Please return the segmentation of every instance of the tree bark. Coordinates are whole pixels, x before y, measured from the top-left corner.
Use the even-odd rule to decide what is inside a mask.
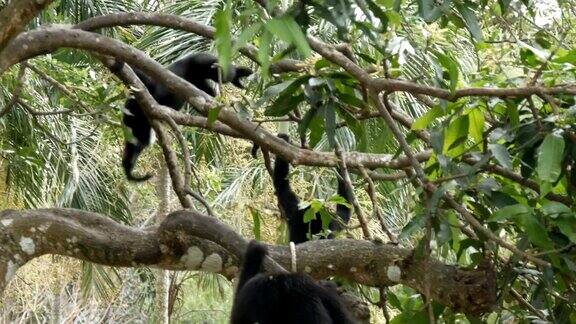
[[[160,269],[156,269],[156,299],[155,308],[156,322],[164,324],[169,324],[170,322],[169,301],[170,275],[168,270]],[[157,187],[156,189],[159,200],[157,212],[155,216],[157,224],[163,223],[170,210],[171,186],[169,171],[164,161],[162,156],[160,156],[162,166],[158,176]]]
[[[24,28],[28,22],[34,18],[42,10],[51,3],[54,1],[52,0],[12,0],[0,12],[0,51],[2,51],[8,42],[18,35]]]
[[[160,225],[139,229],[116,223],[104,215],[73,209],[42,209],[38,210],[7,210],[0,213],[0,279],[0,292],[4,289],[19,267],[34,258],[46,254],[58,254],[105,265],[127,267],[148,266],[173,270],[198,270],[221,273],[230,279],[237,274],[239,261],[242,257],[248,242],[231,228],[215,218],[191,211],[179,211],[171,213]],[[388,286],[403,284],[422,292],[429,288],[430,298],[456,311],[477,315],[490,311],[496,304],[496,282],[494,269],[488,266],[475,269],[463,269],[434,260],[422,260],[413,256],[413,251],[393,245],[370,241],[341,239],[311,241],[297,246],[298,271],[306,273],[317,279],[321,279],[337,275],[368,286]],[[291,259],[289,248],[284,246],[269,246],[271,258],[284,267],[290,269]],[[429,277],[429,282],[424,281],[424,272]]]

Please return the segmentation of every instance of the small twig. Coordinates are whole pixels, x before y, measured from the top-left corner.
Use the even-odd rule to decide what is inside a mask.
[[[210,216],[217,217],[214,213],[212,208],[206,200],[200,193],[193,191],[190,184],[190,180],[193,174],[195,175],[197,180],[198,186],[200,186],[200,182],[199,179],[195,173],[191,161],[190,152],[188,148],[187,141],[175,122],[170,116],[164,115],[163,118],[168,124],[175,135],[180,145],[183,156],[182,160],[184,164],[184,192],[190,195],[204,206],[207,212]]]
[[[29,63],[25,62],[24,65],[38,75],[42,79],[51,84],[55,87],[66,96],[73,101],[80,107],[85,111],[91,114],[94,114],[94,109],[84,103],[75,93],[68,89],[68,87],[44,72],[35,66]],[[115,126],[121,126],[119,122],[112,121],[106,116],[102,115],[102,117],[106,123]]]
[[[165,160],[172,180],[173,188],[183,208],[188,209],[192,209],[193,207],[192,203],[187,195],[184,186],[184,180],[178,170],[178,160],[175,152],[171,148],[171,143],[170,138],[165,130],[164,130],[160,121],[155,119],[151,119],[151,124],[158,137],[158,142],[162,149]]]
[[[390,113],[390,109],[388,109],[388,102],[387,95],[383,95],[382,98],[374,91],[370,91],[370,95],[373,99],[381,115],[390,129],[402,149],[408,158],[416,174],[416,181],[420,186],[427,182],[426,177],[424,171],[422,167],[416,158],[410,146],[405,137],[399,129]]]
[[[81,138],[73,140],[69,142],[62,141],[62,140],[53,134],[43,125],[39,122],[37,116],[32,108],[26,103],[18,98],[17,102],[22,108],[32,115],[32,119],[34,123],[47,137],[56,142],[64,146],[74,145],[84,141],[91,137],[95,135],[99,128],[99,125],[97,125],[86,135]]]
[[[385,224],[385,220],[383,216],[377,203],[376,194],[376,189],[374,183],[371,178],[368,174],[365,168],[361,167],[360,171],[362,175],[368,184],[366,190],[369,195],[373,208],[373,213],[378,219],[381,225],[382,230],[385,232],[389,239],[392,243],[396,244],[398,243],[397,239],[390,231]]]
[[[346,163],[345,157],[338,143],[336,143],[335,152],[339,159],[339,165],[341,169],[341,175],[343,179],[346,189],[350,194],[351,202],[354,207],[357,216],[363,232],[364,238],[368,240],[372,240],[372,236],[369,230],[366,218],[365,218],[361,208],[355,194],[354,193],[354,189],[352,185],[350,176],[347,168]]]
[[[536,125],[539,131],[542,131],[543,129],[542,121],[537,108],[536,107],[533,99],[532,96],[528,96],[530,97],[527,97],[528,106],[535,120]]]
[[[445,192],[444,198],[452,208],[458,212],[474,229],[480,232],[486,236],[491,240],[501,246],[522,257],[523,258],[533,262],[538,265],[546,267],[550,266],[549,263],[519,249],[513,245],[503,240],[487,228],[482,225],[465,207],[461,205],[449,194]],[[424,189],[430,190],[434,186],[430,184]]]
[[[546,315],[539,310],[537,309],[525,299],[513,288],[511,288],[510,291],[511,295],[519,302],[529,310],[535,315],[546,322],[547,319]]]
[[[19,99],[23,88],[24,86],[25,80],[24,80],[26,68],[25,62],[21,62],[17,78],[17,84],[12,94],[12,98],[10,100],[0,112],[0,118],[2,117],[9,112]]]

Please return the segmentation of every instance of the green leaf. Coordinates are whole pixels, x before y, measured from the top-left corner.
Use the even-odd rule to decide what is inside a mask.
[[[367,141],[368,141],[367,137],[366,128],[362,126],[360,122],[353,117],[344,107],[338,106],[338,113],[340,117],[346,121],[346,125],[354,134],[357,144],[357,149],[360,151],[366,151],[367,147]]]
[[[472,110],[468,113],[469,119],[469,132],[475,143],[481,143],[483,139],[483,132],[485,120],[484,118],[484,114],[482,110],[478,108]]]
[[[336,194],[329,199],[328,202],[332,202],[337,204],[338,205],[342,205],[347,207],[352,208],[352,205],[343,197],[337,194]]]
[[[305,213],[304,216],[304,220],[303,218],[304,223],[308,223],[315,219],[316,217],[316,210],[315,212],[313,208],[308,208]]]
[[[381,21],[381,31],[386,31],[388,24],[388,17],[384,11],[375,3],[371,0],[365,0],[370,10],[374,15],[376,17]]]
[[[259,100],[254,104],[255,107],[259,107],[263,105],[272,98],[277,96],[290,85],[293,81],[294,80],[288,80],[271,86],[267,88],[266,89],[263,93]]]
[[[453,120],[445,131],[445,135],[443,149],[443,153],[448,154],[452,149],[453,145],[459,140],[467,137],[469,128],[469,120],[467,115],[464,115]],[[451,155],[458,154],[460,152],[451,152]]]
[[[573,219],[565,218],[562,218],[555,220],[555,222],[562,233],[567,236],[570,241],[574,244],[576,244],[576,221],[572,218]]]
[[[300,136],[304,137],[306,135],[306,131],[309,127],[313,119],[316,115],[319,109],[314,107],[311,107],[305,114],[303,118],[302,117],[302,121],[298,126],[298,131],[300,135]]]
[[[553,183],[557,180],[560,174],[565,145],[564,140],[561,136],[554,134],[548,134],[538,149],[537,172],[539,179],[545,182]]]
[[[439,106],[435,106],[427,112],[416,120],[413,124],[411,129],[414,130],[423,130],[431,123],[436,119],[444,115],[444,113],[443,109]]]
[[[252,229],[254,236],[255,239],[259,241],[261,240],[261,216],[259,211],[253,208],[249,207],[249,209],[251,213],[253,221],[253,225]]]
[[[213,108],[208,111],[207,125],[210,127],[213,126],[214,122],[217,120],[219,113],[224,106],[223,105],[219,105]]]
[[[541,247],[548,249],[552,248],[553,244],[548,236],[546,228],[539,222],[535,214],[531,213],[523,213],[518,215],[518,223],[524,228],[527,235],[531,242]]]
[[[507,149],[504,145],[500,144],[488,144],[488,149],[494,156],[500,165],[508,169],[512,169],[513,168],[512,163],[512,161],[509,153]]]
[[[563,55],[553,60],[553,62],[560,63],[568,63],[574,65],[576,65],[576,49],[574,49],[569,51]]]
[[[230,3],[230,1],[228,0],[224,8],[216,13],[214,22],[216,30],[215,35],[215,44],[218,54],[219,63],[222,69],[224,76],[228,75],[232,60],[232,42],[231,29],[232,13]]]
[[[434,22],[435,21],[442,16],[444,12],[449,12],[452,1],[450,0],[443,1],[439,7],[435,0],[417,0],[419,8],[419,13],[422,18],[428,23]]]
[[[458,82],[459,73],[457,61],[450,56],[437,52],[435,54],[439,62],[448,72],[450,80],[450,90],[453,94],[455,92]]]
[[[258,59],[261,65],[262,75],[265,80],[269,77],[270,58],[272,35],[269,31],[264,31],[261,36],[259,40],[260,41],[260,45],[258,53]]]
[[[311,50],[304,34],[301,29],[292,17],[286,16],[281,17],[272,19],[267,22],[266,27],[269,31],[278,37],[282,40],[288,43],[295,45],[298,50],[302,56],[307,57],[311,55]]]
[[[569,207],[559,202],[551,201],[547,201],[543,204],[542,208],[543,214],[552,218],[557,218],[561,216],[566,216],[573,217],[574,215]]]
[[[336,91],[334,94],[341,103],[349,105],[353,107],[364,109],[366,106],[365,102],[361,99],[352,94],[340,92],[341,91]]]
[[[533,213],[533,209],[528,206],[519,204],[512,205],[506,206],[496,211],[492,215],[488,220],[488,222],[498,222],[506,220],[515,219],[518,215],[527,214],[531,215]]]
[[[237,38],[235,42],[234,41],[233,53],[237,53],[239,49],[245,45],[251,40],[254,38],[254,37],[260,30],[263,27],[261,23],[255,23],[246,27]]]
[[[297,107],[299,103],[301,103],[305,98],[304,94],[300,93],[301,94],[284,97],[280,101],[280,98],[274,103],[267,108],[264,115],[271,116],[275,116],[277,117],[286,115]]]
[[[475,41],[480,42],[483,38],[481,29],[477,18],[475,13],[467,4],[462,5],[456,5],[458,11],[459,11],[466,23],[467,28]]]
[[[335,106],[333,101],[329,100],[324,110],[325,116],[325,129],[330,148],[334,148],[336,146],[336,142],[335,138],[336,134],[336,119]]]
[[[425,213],[420,213],[416,214],[404,227],[401,232],[398,238],[400,240],[408,238],[415,233],[425,227],[428,217],[426,217]]]
[[[322,229],[325,231],[329,229],[329,226],[332,221],[333,218],[331,214],[324,208],[323,208],[319,210],[319,212],[321,219],[322,225]]]
[[[296,105],[304,99],[304,95],[295,96],[295,92],[301,89],[301,85],[308,81],[312,77],[309,75],[304,75],[292,81],[292,83],[281,91],[278,97],[275,102],[270,105],[266,111],[266,115],[273,116],[282,116],[286,114],[290,111],[295,108],[295,104]]]

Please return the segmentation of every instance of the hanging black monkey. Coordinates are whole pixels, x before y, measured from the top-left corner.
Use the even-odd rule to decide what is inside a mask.
[[[130,134],[126,135],[126,139],[122,162],[123,167],[128,180],[140,182],[149,179],[152,175],[137,176],[132,173],[138,158],[142,152],[154,140],[154,134],[150,124],[142,109],[135,98],[128,98],[125,104],[125,110],[123,114],[123,122]],[[219,82],[219,69],[217,65],[217,57],[207,53],[195,53],[187,56],[169,65],[167,69],[175,74],[191,83],[199,89],[211,96],[217,95],[208,80]],[[135,69],[135,72],[151,94],[158,103],[176,110],[180,110],[186,100],[181,96],[170,92],[166,87],[152,79],[140,71]],[[252,74],[252,70],[246,67],[232,66],[222,82],[229,82],[239,88],[243,88],[241,79]]]
[[[305,242],[309,240],[310,235],[314,235],[322,232],[323,228],[321,219],[319,215],[308,223],[304,222],[304,215],[310,206],[302,209],[299,208],[300,200],[292,190],[290,184],[288,177],[289,173],[289,162],[277,155],[274,163],[273,180],[274,186],[279,205],[287,219],[289,231],[289,240],[297,244]],[[351,209],[347,206],[338,204],[336,208],[336,213],[337,219],[333,219],[330,223],[328,227],[332,232],[342,230],[345,224],[349,222],[351,214]],[[344,198],[347,202],[351,202],[351,194],[348,190],[342,178],[341,171],[342,170],[338,169],[338,186],[337,193]],[[277,136],[289,143],[289,138],[287,134],[281,133]],[[258,148],[256,144],[252,147],[252,155],[255,156]],[[329,234],[327,238],[332,238],[333,234]]]

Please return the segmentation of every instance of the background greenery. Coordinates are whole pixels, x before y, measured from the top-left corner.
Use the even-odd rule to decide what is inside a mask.
[[[291,1],[271,1],[268,8],[281,8],[288,14],[271,18],[253,1],[163,1],[59,0],[33,22],[34,26],[55,23],[77,23],[87,18],[115,12],[154,11],[181,15],[217,27],[218,45],[183,32],[153,27],[114,28],[103,32],[139,48],[164,65],[188,53],[207,50],[219,53],[221,60],[251,64],[239,54],[229,40],[249,40],[259,47],[264,67],[250,81],[247,91],[225,90],[225,100],[244,95],[238,110],[249,119],[278,119],[299,108],[303,123],[263,122],[270,130],[285,129],[306,136],[311,148],[329,151],[336,141],[348,150],[378,153],[400,153],[387,125],[379,118],[356,120],[352,117],[366,109],[359,92],[350,90],[358,82],[327,61],[313,56],[301,33],[305,30],[329,43],[349,42],[361,66],[375,69],[375,73],[455,90],[464,87],[510,87],[527,85],[536,74],[538,83],[549,86],[574,81],[576,61],[574,1],[359,0],[309,1],[307,11]],[[471,97],[452,102],[440,101],[431,109],[406,92],[392,97],[397,108],[417,121],[407,134],[415,151],[424,150],[425,144],[415,138],[413,130],[428,130],[434,155],[426,165],[426,175],[440,184],[441,190],[452,192],[499,236],[544,257],[554,266],[546,270],[518,260],[484,240],[468,240],[454,224],[455,212],[436,205],[433,198],[426,207],[408,180],[377,182],[377,199],[388,228],[408,247],[420,247],[430,208],[438,211],[433,218],[433,256],[454,264],[475,267],[489,250],[498,270],[499,307],[482,318],[471,318],[434,305],[435,314],[445,322],[528,322],[538,317],[510,294],[511,287],[551,321],[561,323],[576,322],[575,255],[576,221],[573,207],[544,198],[550,192],[574,198],[572,170],[575,157],[574,142],[570,139],[575,109],[573,97],[521,99]],[[123,134],[119,122],[126,89],[91,57],[76,51],[63,50],[28,62],[33,68],[26,71],[21,100],[0,122],[0,176],[1,208],[75,207],[108,215],[118,221],[136,226],[149,225],[157,204],[153,183],[137,186],[126,182],[119,166]],[[59,318],[82,322],[145,321],[152,317],[154,294],[154,274],[146,269],[114,269],[58,257],[42,257],[25,266],[6,291],[1,311],[4,321],[43,322]],[[269,178],[262,161],[249,157],[250,143],[190,128],[185,133],[201,176],[199,187],[225,221],[247,236],[285,244],[286,239]],[[217,275],[184,272],[172,275],[176,297],[172,317],[175,322],[227,323],[232,291],[230,283]],[[304,200],[331,198],[336,188],[333,170],[298,167],[291,173],[295,189]],[[409,288],[395,287],[389,291],[387,307],[394,323],[426,322],[428,318],[421,295]],[[461,163],[465,152],[488,157],[493,164],[516,171],[538,183],[543,190],[539,194],[501,176],[477,172],[480,168]],[[264,72],[267,64],[283,57],[307,59],[308,72],[273,75]],[[8,103],[18,82],[17,66],[1,78],[0,107]],[[349,285],[351,289],[371,302],[378,303],[378,289]],[[373,209],[360,178],[355,181],[360,204],[367,212]],[[158,169],[156,146],[141,159],[141,168]],[[386,237],[379,224],[373,220],[369,227],[376,237]],[[71,110],[70,114],[34,116],[31,111],[44,112]],[[374,322],[383,321],[382,312],[373,306]],[[73,96],[66,95],[57,84],[72,90]],[[347,235],[362,237],[356,229]],[[348,127],[337,127],[336,122],[345,122]]]

